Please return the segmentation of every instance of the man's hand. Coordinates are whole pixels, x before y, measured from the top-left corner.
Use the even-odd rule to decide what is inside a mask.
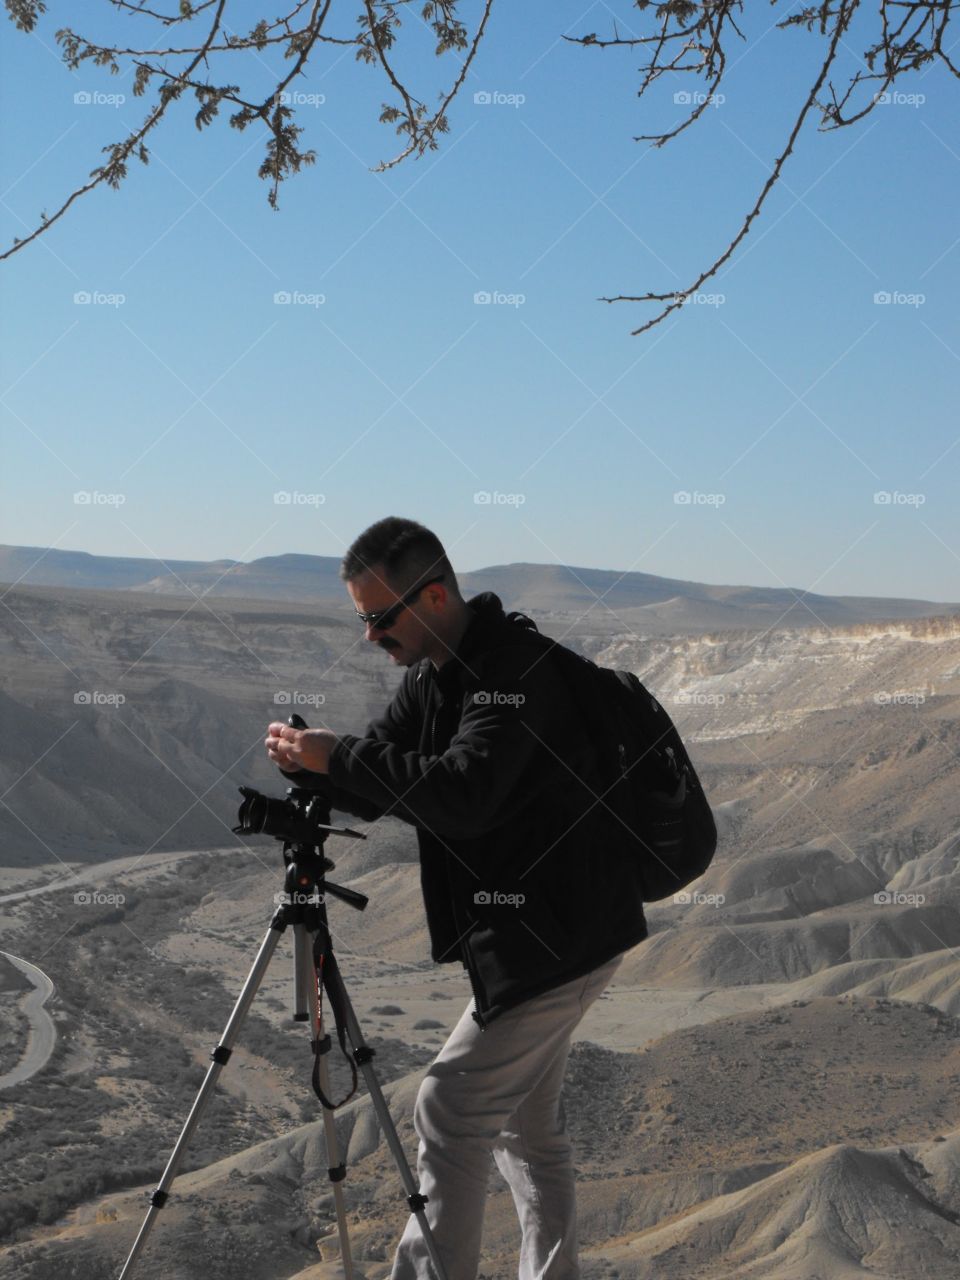
[[[298,769],[324,774],[328,772],[330,755],[338,737],[331,731],[324,729],[295,729],[279,721],[269,725],[265,746],[270,760],[284,770],[291,771]]]

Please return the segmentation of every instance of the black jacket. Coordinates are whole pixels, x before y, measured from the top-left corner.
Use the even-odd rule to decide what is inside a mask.
[[[480,1027],[503,1010],[590,971],[648,936],[636,869],[611,840],[611,818],[594,787],[584,783],[591,752],[569,694],[550,657],[537,648],[524,628],[506,618],[499,597],[487,591],[468,602],[474,613],[454,657],[437,670],[429,659],[408,668],[392,701],[361,737],[342,733],[331,755],[328,777],[302,771],[285,774],[297,784],[326,791],[333,807],[371,821],[387,812],[417,827],[423,893],[434,961],[462,961],[469,972]]]

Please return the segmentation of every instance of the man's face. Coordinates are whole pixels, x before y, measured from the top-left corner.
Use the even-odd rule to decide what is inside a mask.
[[[434,634],[429,623],[429,616],[441,602],[433,593],[446,594],[441,583],[426,588],[414,602],[403,607],[388,630],[383,630],[370,623],[365,623],[365,638],[385,651],[398,665],[409,666],[427,656]],[[375,612],[388,608],[402,598],[404,592],[393,588],[383,566],[374,566],[346,583],[347,589],[356,609],[364,613]]]

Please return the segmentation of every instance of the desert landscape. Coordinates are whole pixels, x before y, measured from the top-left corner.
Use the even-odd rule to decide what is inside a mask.
[[[856,599],[521,564],[464,575],[465,595],[488,589],[600,663],[634,670],[665,704],[684,736],[715,809],[721,838],[714,864],[683,900],[649,906],[650,937],[626,956],[614,982],[578,1027],[564,1098],[578,1169],[582,1269],[588,1280],[906,1280],[960,1276],[960,803],[960,605]],[[160,565],[54,553],[30,576],[28,548],[4,548],[0,787],[0,1119],[3,1136],[0,1266],[2,1280],[89,1280],[118,1274],[274,909],[283,869],[275,840],[234,836],[240,784],[283,794],[261,746],[267,722],[297,711],[310,723],[359,733],[399,678],[363,638],[323,557],[279,557],[245,566],[180,564],[180,587]],[[334,1280],[342,1271],[319,1105],[311,1092],[308,1035],[292,1017],[292,942],[284,937],[135,1274],[155,1280]],[[334,880],[370,895],[365,913],[334,901],[329,915],[341,968],[411,1165],[417,1148],[410,1115],[419,1079],[470,997],[465,972],[429,962],[414,830],[388,817],[371,825],[349,819],[368,839],[328,841]],[[400,1181],[365,1089],[336,1113],[357,1275],[383,1280],[408,1214]],[[492,1164],[482,1274],[488,1280],[515,1277],[519,1231],[511,1196]],[[350,1076],[337,1052],[329,1059],[338,1097]]]

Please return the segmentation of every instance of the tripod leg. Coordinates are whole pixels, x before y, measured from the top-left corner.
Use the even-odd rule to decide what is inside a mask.
[[[346,1170],[340,1158],[338,1140],[333,1112],[322,1106],[325,1141],[328,1161],[328,1174],[333,1188],[343,1268],[345,1280],[353,1280],[353,1268],[342,1183]],[[306,986],[306,998],[312,1035],[315,1044],[320,1034],[320,1018],[316,971],[313,956],[315,932],[306,930],[300,924],[294,928],[295,954],[295,971],[298,976],[298,987],[301,973],[309,971],[310,979]],[[318,1076],[321,1089],[329,1100],[331,1095],[326,1053],[325,1048],[318,1058]]]
[[[316,978],[312,952],[312,934],[308,932],[305,923],[297,921],[293,924],[294,944],[294,981],[295,1005],[294,1020],[306,1022],[310,1019],[311,1009],[311,992],[316,988]]]
[[[234,1043],[285,926],[281,913],[277,912],[269,928],[228,1021],[220,1042],[212,1052],[212,1061],[156,1190],[152,1193],[150,1207],[118,1280],[127,1280],[138,1257],[144,1246],[157,1214],[167,1201],[169,1188],[176,1175],[184,1150],[198,1124],[206,1104],[223,1068],[230,1056]]]
[[[363,1074],[383,1133],[393,1155],[407,1194],[407,1201],[418,1222],[438,1280],[446,1280],[446,1272],[423,1208],[426,1198],[421,1195],[408,1163],[371,1062],[374,1052],[365,1044],[361,1030],[345,988],[338,966],[331,954],[325,965],[325,983],[331,990],[331,1001],[338,1001],[343,1013],[347,1035],[353,1048],[353,1055]]]

